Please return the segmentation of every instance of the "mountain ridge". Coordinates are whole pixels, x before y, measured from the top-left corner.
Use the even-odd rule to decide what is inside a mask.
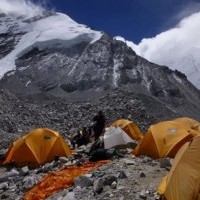
[[[177,70],[174,71],[165,66],[160,66],[150,62],[139,56],[129,47],[122,41],[117,40],[102,32],[94,31],[84,25],[80,25],[72,20],[67,15],[56,13],[44,12],[44,14],[30,18],[25,23],[23,17],[14,18],[8,21],[8,27],[19,27],[13,32],[8,29],[3,29],[4,33],[0,38],[4,41],[4,45],[8,44],[10,39],[5,34],[11,34],[14,42],[9,51],[2,48],[2,55],[11,52],[0,60],[0,68],[10,67],[9,62],[13,62],[15,66],[6,71],[3,77],[0,81],[0,88],[7,89],[24,98],[34,96],[42,100],[42,96],[68,98],[82,100],[89,94],[89,98],[99,96],[116,88],[125,88],[129,91],[144,94],[148,96],[152,96],[157,102],[159,101],[171,109],[186,115],[198,117],[200,112],[199,102],[200,98],[200,92],[188,81],[186,76]],[[5,19],[14,17],[10,15],[1,15],[1,22],[7,23]],[[27,36],[31,36],[29,41]],[[26,32],[21,31],[26,29]]]

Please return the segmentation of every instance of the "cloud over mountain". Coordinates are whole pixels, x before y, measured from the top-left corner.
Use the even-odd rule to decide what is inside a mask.
[[[29,0],[1,0],[0,5],[0,12],[2,12],[6,14],[24,15],[27,16],[34,16],[42,12],[43,10],[43,8],[38,4],[33,3]]]
[[[173,69],[177,69],[181,71],[187,75],[189,80],[200,89],[200,36],[199,38],[200,32],[200,12],[197,12],[181,20],[177,26],[173,28],[163,32],[151,38],[145,38],[137,45],[129,41],[125,41],[122,37],[115,37],[119,40],[124,40],[128,45],[134,49],[137,54],[149,60],[150,61],[160,65],[167,65]]]
[[[161,33],[152,38],[144,39],[143,39],[135,49],[137,53],[146,58],[150,60],[159,64],[165,64],[167,65],[171,63],[169,63],[169,58],[171,59],[170,60],[174,60],[184,55],[189,51],[194,48],[200,48],[200,12],[198,12],[188,17],[183,19],[176,27],[167,31]]]

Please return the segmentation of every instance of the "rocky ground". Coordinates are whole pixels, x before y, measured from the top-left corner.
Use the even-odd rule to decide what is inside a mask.
[[[86,200],[90,199],[99,200],[103,199],[106,200],[110,199],[117,200],[123,200],[142,199],[155,200],[160,198],[156,191],[158,184],[162,178],[166,175],[168,170],[170,166],[170,162],[166,159],[164,162],[160,160],[160,162],[151,159],[147,157],[133,158],[129,155],[126,155],[124,158],[116,159],[111,163],[105,165],[101,167],[93,172],[82,177],[77,178],[73,187],[58,193],[48,198],[49,200],[53,200],[57,199],[62,200],[77,199]]]
[[[93,116],[101,109],[105,114],[107,121],[107,126],[116,120],[122,118],[130,118],[145,132],[151,123],[155,123],[159,121],[172,119],[181,116],[163,105],[163,104],[156,101],[152,97],[120,90],[115,90],[93,101],[77,102],[68,102],[63,99],[54,99],[50,101],[34,104],[20,100],[12,94],[1,89],[0,94],[0,128],[1,132],[0,153],[4,154],[15,139],[35,128],[42,127],[46,127],[58,131],[66,139],[73,133],[84,126],[88,127],[91,125]],[[88,174],[75,183],[71,188],[61,191],[48,198],[49,199],[70,200],[117,199],[115,200],[142,199],[155,200],[160,198],[156,193],[157,186],[160,181],[167,173],[170,167],[170,163],[168,159],[163,160],[153,160],[147,157],[131,157],[130,154],[126,154],[121,158],[113,158],[113,161]],[[63,159],[47,164],[36,169],[30,169],[26,166],[22,168],[10,168],[0,167],[0,199],[21,199],[25,193],[36,184],[40,179],[51,172],[60,169],[72,163],[66,159]],[[80,162],[75,159],[73,163]],[[90,185],[85,184],[85,180]],[[87,157],[83,158],[87,161]]]
[[[99,168],[75,179],[73,186],[69,188],[57,192],[47,198],[49,200],[102,200],[102,199],[106,200],[110,199],[117,200],[138,200],[142,199],[153,200],[159,200],[160,198],[156,191],[158,184],[167,173],[171,167],[171,163],[169,159],[152,160],[151,158],[145,156],[137,157],[133,157],[127,153],[120,157],[114,157],[111,163],[106,164]],[[72,163],[80,165],[81,163],[79,159],[69,160],[65,158],[61,158],[57,161],[53,161],[35,169],[30,169],[26,166],[22,168],[0,168],[0,199],[15,200],[23,198],[24,194],[32,188],[35,184],[49,173],[56,171],[70,165]],[[84,161],[87,161],[86,157]]]
[[[151,97],[140,94],[131,93],[126,91],[119,90],[115,90],[109,93],[104,96],[93,101],[75,102],[68,102],[64,99],[59,98],[59,99],[49,101],[35,104],[28,103],[19,99],[7,91],[1,90],[0,93],[0,124],[1,136],[0,149],[8,148],[13,141],[20,136],[36,128],[49,128],[57,131],[66,138],[73,133],[85,126],[88,127],[91,125],[93,116],[100,110],[104,111],[107,121],[107,126],[117,120],[123,118],[129,118],[135,122],[140,128],[144,133],[150,125],[160,121],[173,119],[180,116],[179,114],[171,110]]]

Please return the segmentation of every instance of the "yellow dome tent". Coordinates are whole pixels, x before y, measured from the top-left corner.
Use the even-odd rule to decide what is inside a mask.
[[[198,133],[195,131],[191,131],[186,129],[180,124],[174,121],[164,121],[150,126],[149,130],[133,152],[134,155],[146,155],[156,159],[156,158],[167,157],[174,157],[181,146],[186,142],[193,138]]]
[[[6,158],[2,165],[4,165],[15,162],[18,165],[25,165],[36,166],[54,160],[54,158],[58,156],[58,157],[63,156],[68,157],[71,155],[71,151],[68,145],[67,144],[59,134],[59,133],[49,129],[45,128],[45,129],[40,128],[34,130],[15,141],[9,149],[6,155]]]
[[[193,124],[192,129],[199,132],[200,134],[200,123],[194,125]]]
[[[179,118],[172,120],[179,123],[186,128],[189,128],[190,129],[194,126],[198,124],[199,124],[199,122],[191,118],[186,117],[180,118]]]
[[[116,121],[110,126],[112,127],[114,126],[118,126],[122,128],[124,132],[126,132],[131,138],[135,140],[139,140],[143,138],[143,135],[141,131],[137,125],[132,121],[124,119],[121,119]]]
[[[199,200],[200,198],[200,158],[199,154],[200,150],[200,137],[199,135],[195,137],[194,137],[192,141],[185,143],[176,155],[171,169],[168,175],[163,179],[158,188],[158,193],[166,200]]]

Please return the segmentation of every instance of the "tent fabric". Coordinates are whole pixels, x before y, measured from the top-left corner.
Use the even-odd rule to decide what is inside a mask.
[[[56,172],[50,174],[45,177],[34,187],[31,190],[26,193],[23,199],[26,200],[40,200],[44,199],[58,191],[64,189],[66,189],[72,185],[75,178],[82,175],[86,174],[92,170],[93,170],[107,163],[112,162],[110,161],[101,161],[97,162],[89,162],[85,163],[81,166],[74,166],[76,165],[69,166],[63,169]]]
[[[166,200],[176,199],[179,200],[179,199],[184,200],[200,200],[200,158],[199,154],[200,150],[200,137],[199,135],[195,137],[191,140],[191,141],[184,144],[175,157],[172,167],[168,175],[163,179],[158,188],[158,193]]]
[[[200,134],[200,123],[198,123],[192,126],[193,131],[194,130],[199,132]]]
[[[181,118],[179,118],[172,120],[174,121],[181,124],[184,128],[189,129],[190,129],[194,126],[198,124],[199,124],[199,122],[191,118],[185,117]]]
[[[114,147],[118,145],[122,145],[130,143],[133,143],[134,141],[119,127],[111,127],[109,128],[108,128],[106,132],[105,132],[103,137],[104,141],[104,148],[107,149]]]
[[[182,145],[191,139],[197,134],[192,131],[189,131],[185,129],[182,125],[174,121],[166,121],[150,126],[150,127],[148,131],[144,137],[137,146],[133,153],[135,156],[142,155],[146,155],[156,159],[156,158],[167,157],[174,157]]]
[[[122,128],[124,132],[125,132],[134,140],[141,140],[143,137],[143,135],[141,131],[137,125],[132,121],[124,119],[122,119],[115,121],[111,126],[111,127],[118,126]]]
[[[2,165],[4,165],[15,162],[18,165],[22,165],[37,166],[47,162],[53,161],[56,156],[61,157],[61,156],[68,157],[71,155],[71,151],[69,147],[59,133],[49,129],[45,128],[45,129],[40,128],[34,130],[15,141],[9,149],[6,155],[6,158]]]

